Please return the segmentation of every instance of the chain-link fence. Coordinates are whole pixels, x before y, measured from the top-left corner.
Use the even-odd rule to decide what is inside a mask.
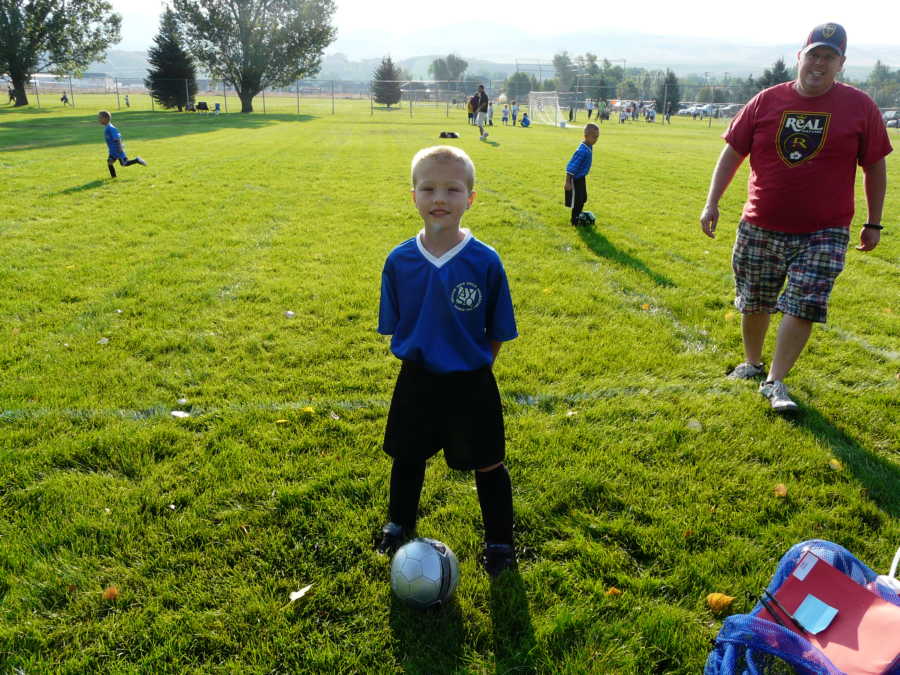
[[[467,114],[467,106],[478,84],[482,84],[494,106],[494,117],[499,118],[502,107],[515,101],[526,111],[530,87],[505,80],[475,80],[470,78],[462,81],[361,81],[305,79],[286,87],[264,89],[249,102],[254,112],[265,114],[325,115],[344,114],[399,117],[444,119]],[[660,73],[626,89],[621,85],[600,85],[588,78],[576,78],[570,91],[556,92],[560,114],[568,123],[581,124],[602,107],[611,121],[663,120],[668,109],[672,115],[705,122],[710,127],[716,119],[726,120],[737,114],[750,92],[741,80],[716,85],[679,82],[677,93],[671,91]],[[94,111],[104,109],[112,111],[132,110],[159,111],[164,109],[150,94],[142,78],[124,78],[100,76],[78,78],[37,75],[28,83],[27,92],[30,104],[39,108],[68,108]],[[231,113],[242,112],[243,104],[235,89],[215,80],[198,79],[196,91],[190,92],[188,80],[171,81],[180,101],[189,100],[187,112]],[[890,91],[867,91],[881,99],[889,98]],[[886,111],[900,107],[900,100],[895,104],[882,106]],[[180,82],[184,87],[184,96],[180,95]]]

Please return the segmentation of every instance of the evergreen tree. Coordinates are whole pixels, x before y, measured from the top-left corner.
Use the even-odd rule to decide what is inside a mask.
[[[747,102],[760,91],[757,81],[751,74],[747,78],[746,80],[740,82],[737,94],[737,101],[743,103]]]
[[[191,56],[182,46],[175,13],[167,6],[161,18],[160,29],[154,40],[155,45],[148,50],[148,61],[152,67],[148,71],[148,77],[143,80],[151,95],[159,104],[168,109],[178,107],[179,113],[188,102],[193,102],[197,89],[195,65]]]
[[[661,114],[665,114],[668,105],[673,114],[679,110],[680,99],[681,95],[679,83],[675,73],[667,69],[665,77],[657,85],[655,99],[655,109]]]
[[[791,72],[787,69],[783,58],[779,58],[773,65],[772,69],[766,69],[761,78],[757,81],[758,89],[760,90],[785,82],[791,81],[794,77]]]
[[[399,102],[402,96],[401,85],[399,81],[402,77],[401,69],[393,63],[390,56],[383,58],[381,63],[375,71],[373,75],[372,90],[374,94],[374,99],[378,103],[390,106]]]

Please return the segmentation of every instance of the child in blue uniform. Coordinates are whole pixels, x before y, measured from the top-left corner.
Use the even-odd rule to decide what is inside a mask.
[[[111,114],[107,111],[102,111],[98,113],[98,122],[105,127],[104,137],[108,147],[108,157],[107,161],[110,174],[113,179],[117,176],[114,164],[117,160],[123,166],[129,166],[135,164],[139,164],[143,166],[147,166],[146,162],[138,156],[131,160],[128,159],[125,153],[121,135],[117,128],[111,124]]]
[[[571,225],[579,225],[579,216],[582,212],[583,207],[587,200],[586,177],[592,166],[592,148],[599,136],[599,126],[593,123],[588,123],[584,128],[584,137],[583,141],[576,150],[566,167],[566,176],[564,185],[566,206],[571,206]]]
[[[390,252],[383,268],[378,333],[392,336],[391,351],[402,361],[386,425],[384,451],[393,458],[389,506],[389,522],[384,526],[378,551],[391,554],[413,533],[427,459],[442,448],[449,468],[474,472],[485,530],[484,567],[493,577],[514,564],[512,491],[509,473],[504,465],[505,443],[501,401],[491,367],[503,342],[518,337],[506,274],[497,252],[474,237],[469,230],[460,228],[460,221],[474,200],[475,167],[466,153],[456,147],[438,146],[421,150],[412,161],[413,199],[425,228]]]

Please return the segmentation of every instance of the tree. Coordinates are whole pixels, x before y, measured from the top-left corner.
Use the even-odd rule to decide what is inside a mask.
[[[878,59],[865,84],[868,92],[880,107],[892,107],[900,104],[900,68],[895,73]]]
[[[757,81],[758,88],[760,90],[785,82],[791,81],[794,77],[787,69],[783,58],[779,58],[773,65],[772,69],[766,69],[761,77]]]
[[[262,90],[269,87],[284,87],[299,79],[313,75],[320,69],[323,49],[335,40],[336,31],[330,22],[335,9],[333,0],[173,0],[175,13],[182,33],[186,36],[192,54],[212,75],[234,87],[241,101],[243,113],[253,112],[252,100]]]
[[[655,108],[659,113],[664,114],[667,112],[667,106],[671,106],[671,112],[675,113],[679,110],[680,96],[681,96],[679,83],[675,73],[667,69],[665,77],[657,85],[655,99]]]
[[[560,91],[570,91],[575,79],[576,69],[571,59],[566,51],[554,55],[553,64],[555,70],[557,83]]]
[[[640,97],[640,90],[637,84],[630,78],[623,81],[617,85],[617,96],[619,99],[634,100],[638,100]]]
[[[454,54],[450,54],[446,57],[435,59],[429,67],[428,71],[436,81],[455,81],[459,80],[468,68],[468,64],[465,60]]]
[[[28,105],[26,85],[33,74],[48,71],[57,73],[79,74],[93,61],[102,60],[108,47],[120,40],[121,16],[113,11],[110,3],[105,0],[0,0],[0,74],[8,74],[12,81],[17,107]]]
[[[380,65],[373,74],[372,88],[375,100],[378,103],[390,106],[400,101],[402,96],[401,85],[399,81],[402,77],[402,72],[392,61],[390,56],[385,56]]]
[[[197,90],[196,71],[192,57],[182,46],[175,13],[167,6],[161,19],[159,32],[154,39],[155,45],[148,50],[148,60],[152,68],[148,70],[148,77],[143,80],[152,97],[164,107],[169,109],[177,107],[180,112],[187,103],[193,101]]]
[[[747,79],[740,82],[737,91],[737,102],[743,103],[747,102],[760,91],[757,81],[751,74],[747,78]]]
[[[507,79],[506,84],[506,92],[509,99],[525,99],[533,88],[532,79],[524,72],[516,72]]]

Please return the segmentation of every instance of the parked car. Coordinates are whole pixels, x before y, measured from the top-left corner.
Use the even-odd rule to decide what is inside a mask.
[[[887,127],[900,127],[900,110],[889,110],[883,112],[883,119]]]
[[[721,108],[720,114],[725,117],[731,117],[735,115],[743,108],[743,104],[730,104]]]

